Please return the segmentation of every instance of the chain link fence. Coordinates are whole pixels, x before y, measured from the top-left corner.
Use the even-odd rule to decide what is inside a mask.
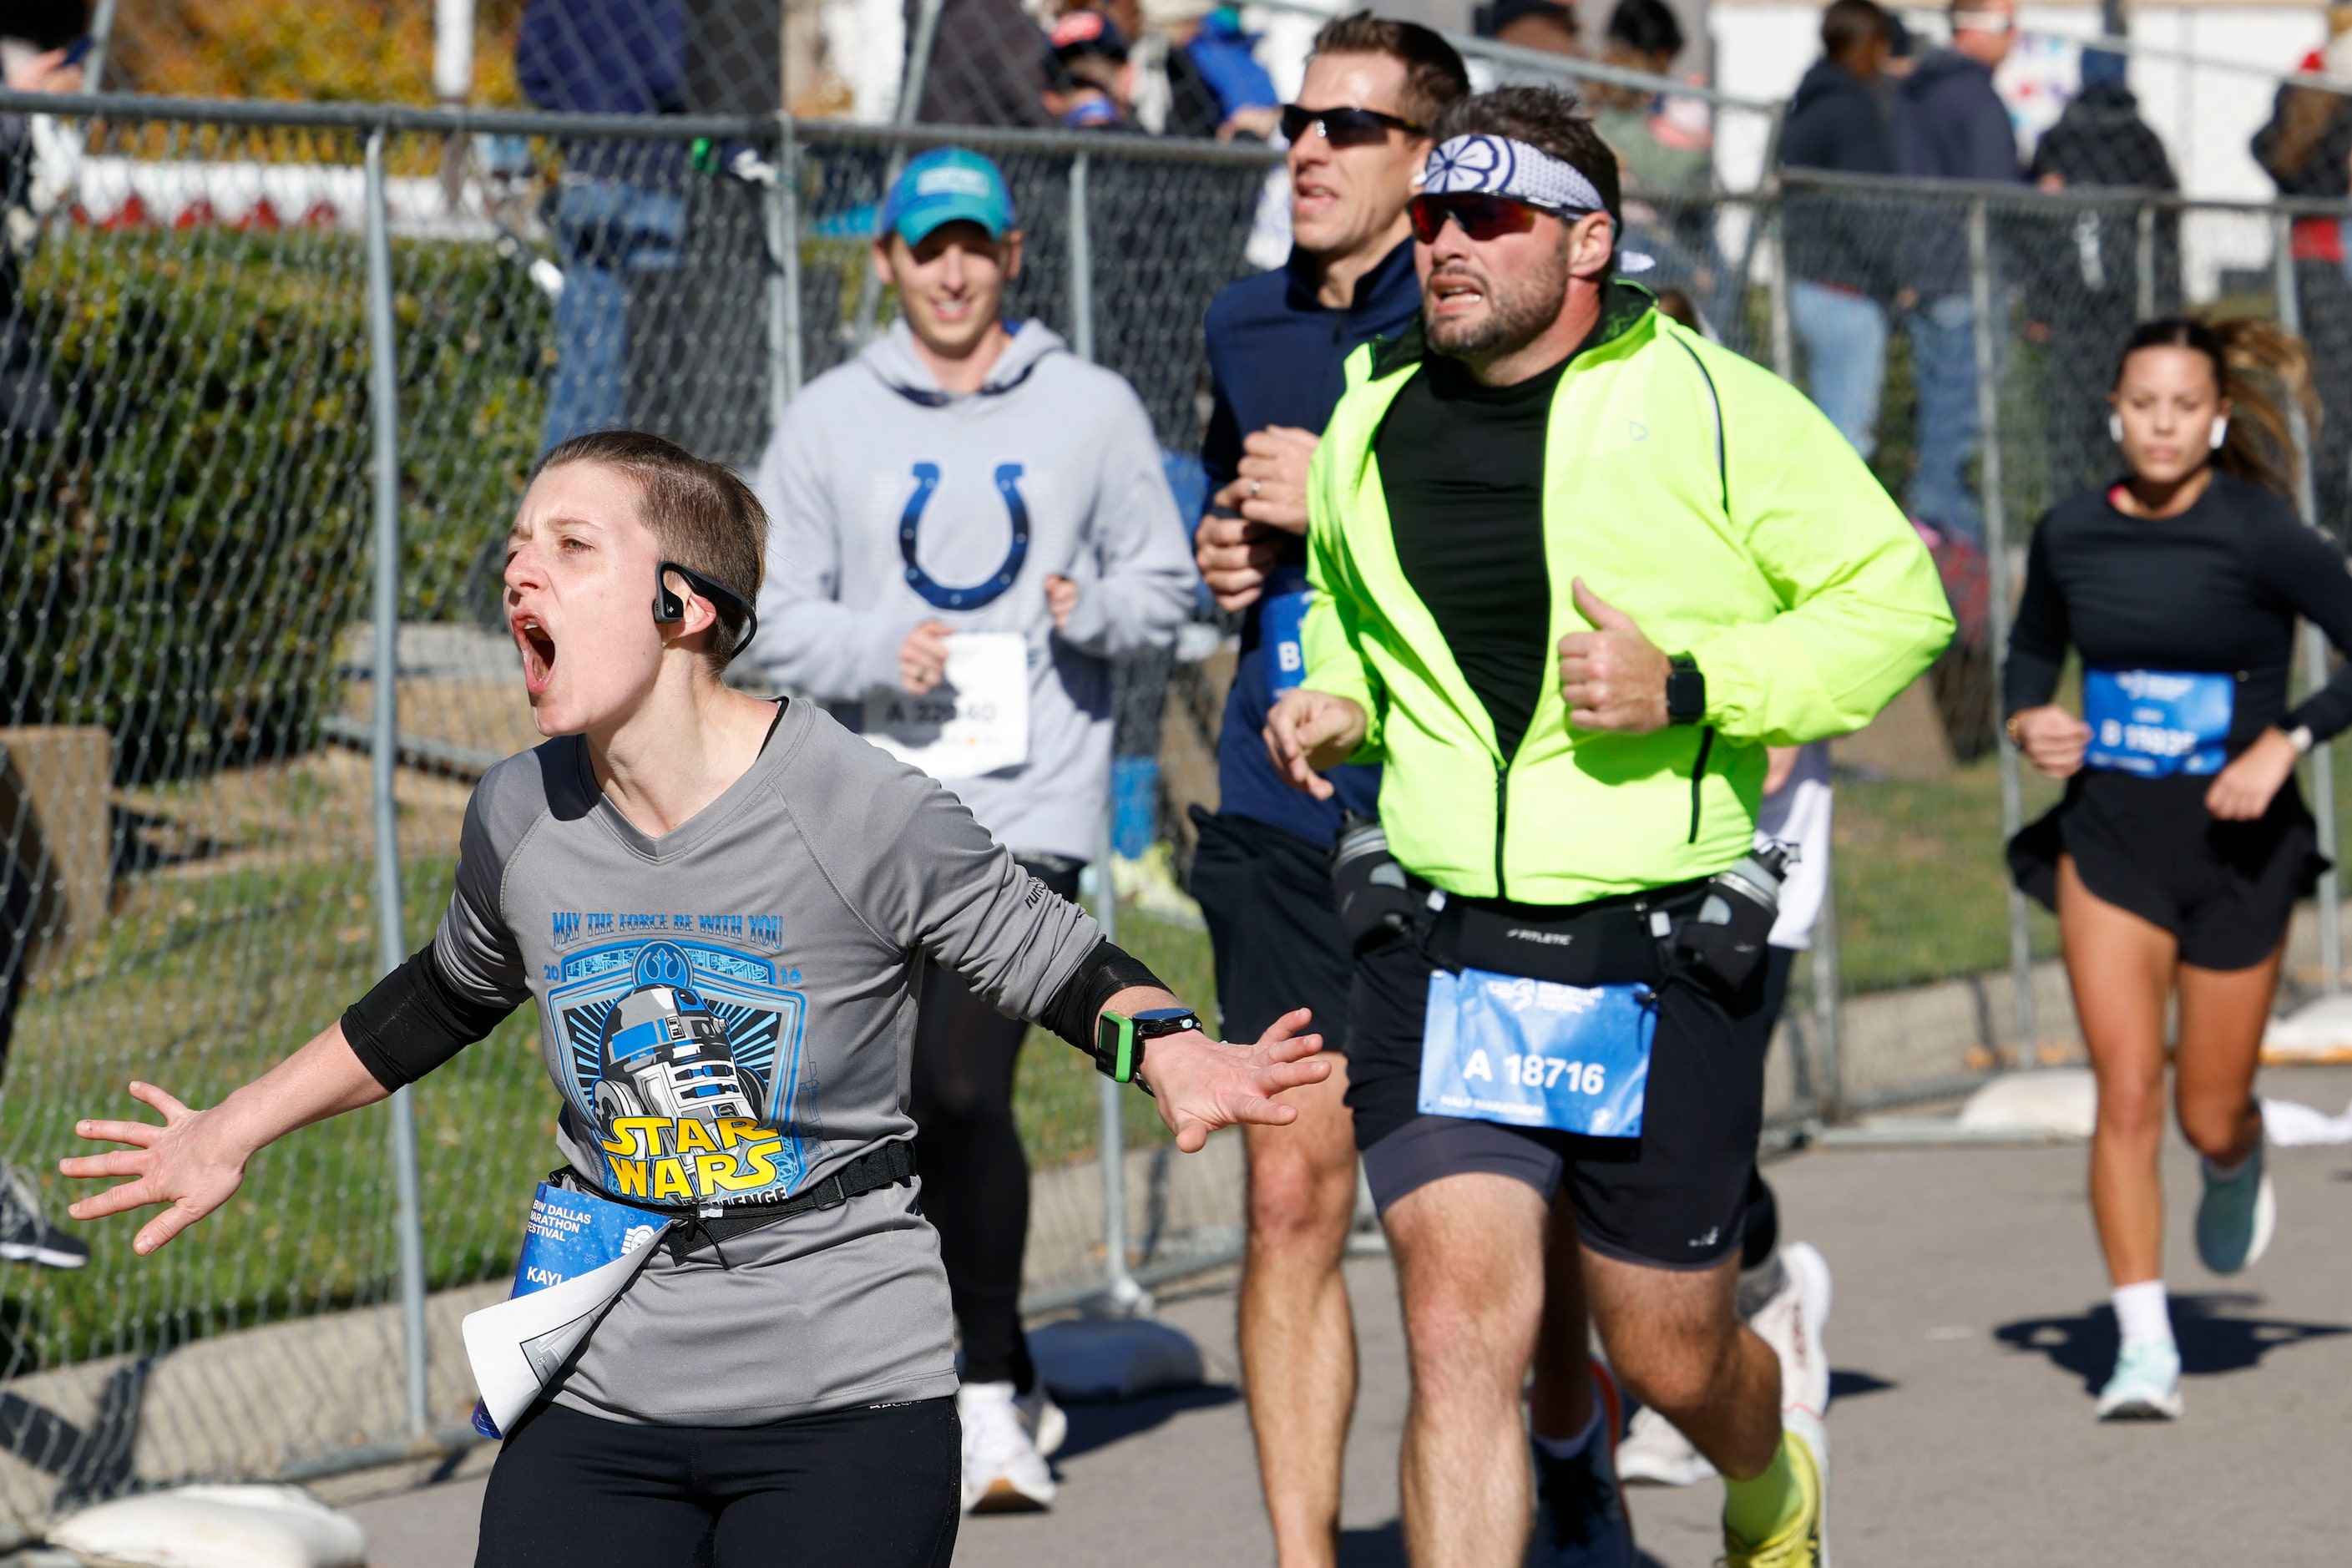
[[[446,896],[470,780],[538,738],[494,613],[500,541],[535,453],[571,428],[633,422],[749,467],[782,405],[896,313],[866,261],[877,205],[894,163],[948,132],[753,119],[645,120],[16,97],[0,112],[55,111],[37,243],[7,264],[5,341],[19,346],[0,461],[0,652],[7,911],[29,962],[0,1097],[0,1155],[54,1214],[73,1119],[113,1106],[134,1074],[205,1104],[290,1050],[426,935]],[[2064,1054],[2072,1037],[2051,927],[2007,890],[2001,839],[2054,794],[2020,773],[1994,728],[1991,666],[2031,522],[2052,500],[2108,476],[2102,394],[2130,322],[2177,307],[2289,316],[2318,340],[2325,417],[2309,443],[2313,515],[2342,534],[2352,405],[2342,270],[2295,259],[2294,226],[2343,222],[2336,209],[2204,205],[2133,195],[1790,180],[1654,198],[1651,224],[1691,262],[1657,274],[1714,332],[1813,392],[1926,522],[1966,629],[1957,650],[1867,731],[1839,742],[1834,901],[1773,1068],[1773,1114],[1784,1123],[1951,1092],[2005,1061]],[[552,1113],[528,1014],[387,1107],[303,1131],[261,1156],[238,1200],[193,1241],[134,1260],[126,1223],[94,1227],[89,1267],[0,1276],[0,1508],[25,1528],[86,1500],[179,1479],[312,1475],[467,1438],[459,1316],[504,1294],[530,1183],[550,1165]],[[1206,388],[1199,321],[1215,290],[1243,273],[1271,151],[1249,144],[1001,130],[956,133],[1000,159],[1021,212],[1028,258],[1011,301],[1137,385],[1187,516],[1198,516]],[[1029,1304],[1135,1303],[1155,1281],[1233,1256],[1240,1230],[1238,1145],[1175,1162],[1140,1097],[1108,1095],[1078,1056],[1043,1039],[1024,1054],[1018,1103],[1036,1168]],[[1117,785],[1097,901],[1121,938],[1192,998],[1213,996],[1205,934],[1182,891],[1193,805],[1210,807],[1234,628],[1204,609],[1167,657],[1120,668]],[[2333,927],[2297,948],[2297,984],[2333,985]],[[2325,775],[2306,781],[2332,833],[2336,814]]]

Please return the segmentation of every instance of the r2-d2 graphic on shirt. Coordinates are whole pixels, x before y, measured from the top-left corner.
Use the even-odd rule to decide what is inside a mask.
[[[797,970],[726,941],[689,938],[604,942],[571,953],[564,947],[635,924],[711,925],[749,945],[782,946],[773,921],[750,918],[583,915],[557,921],[558,971],[548,994],[566,1094],[595,1142],[603,1186],[615,1198],[695,1205],[790,1194],[808,1168],[801,1140],[791,1130],[800,1077],[805,1004]]]

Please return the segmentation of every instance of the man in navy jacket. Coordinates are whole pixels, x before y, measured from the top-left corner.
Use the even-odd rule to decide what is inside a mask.
[[[1196,561],[1223,608],[1247,612],[1241,660],[1227,701],[1219,747],[1220,812],[1202,814],[1191,884],[1211,930],[1225,1037],[1306,1004],[1330,1046],[1341,1042],[1353,961],[1334,909],[1329,861],[1344,808],[1370,816],[1377,808],[1377,769],[1334,769],[1337,800],[1319,804],[1280,782],[1259,738],[1274,694],[1303,677],[1297,636],[1305,600],[1306,475],[1319,433],[1344,388],[1343,360],[1360,343],[1402,331],[1422,302],[1405,208],[1431,146],[1426,131],[1444,106],[1470,90],[1460,57],[1429,29],[1362,14],[1322,28],[1287,126],[1294,248],[1287,266],[1231,285],[1212,304],[1205,322],[1215,402],[1202,452],[1213,499],[1196,535]],[[1250,1140],[1249,1252],[1241,1300],[1240,1347],[1278,1559],[1285,1568],[1336,1562],[1341,1461],[1355,1383],[1351,1317],[1340,1266],[1356,1196],[1356,1156],[1342,1072],[1292,1097],[1301,1114],[1282,1139]]]

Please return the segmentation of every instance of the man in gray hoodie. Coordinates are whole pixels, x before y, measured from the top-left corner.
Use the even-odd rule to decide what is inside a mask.
[[[905,314],[862,354],[805,387],[776,430],[753,484],[773,521],[754,658],[777,683],[825,701],[848,726],[946,784],[1042,883],[1067,898],[1105,837],[1113,734],[1109,660],[1171,642],[1193,601],[1195,574],[1149,416],[1127,382],[1080,359],[1043,322],[1003,320],[1003,290],[1020,268],[1021,238],[1002,174],[976,153],[944,147],[911,160],[884,202],[874,264]],[[1055,1493],[1045,1459],[1064,1424],[1036,1385],[1017,1311],[1027,1219],[1027,1167],[1010,1109],[1014,1061],[1024,1030],[942,966],[926,982],[915,1054],[912,1103],[929,1216],[938,1229],[962,1337],[965,1503],[968,1508],[1044,1508]]]

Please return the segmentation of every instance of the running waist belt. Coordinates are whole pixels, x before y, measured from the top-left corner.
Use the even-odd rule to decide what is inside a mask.
[[[1677,924],[1696,910],[1705,895],[1706,882],[1686,882],[1581,906],[1572,912],[1550,917],[1467,900],[1447,898],[1428,921],[1423,945],[1433,960],[1450,970],[1476,969],[1570,985],[1663,983],[1670,974],[1668,942]],[[1412,878],[1425,898],[1430,885]]]
[[[845,1167],[792,1197],[777,1202],[732,1204],[709,1212],[642,1203],[599,1190],[582,1188],[601,1198],[675,1221],[661,1243],[675,1260],[682,1261],[692,1253],[802,1214],[839,1207],[854,1196],[909,1182],[916,1171],[912,1142],[895,1140],[850,1162]],[[566,1167],[550,1178],[576,1184],[577,1173]]]

